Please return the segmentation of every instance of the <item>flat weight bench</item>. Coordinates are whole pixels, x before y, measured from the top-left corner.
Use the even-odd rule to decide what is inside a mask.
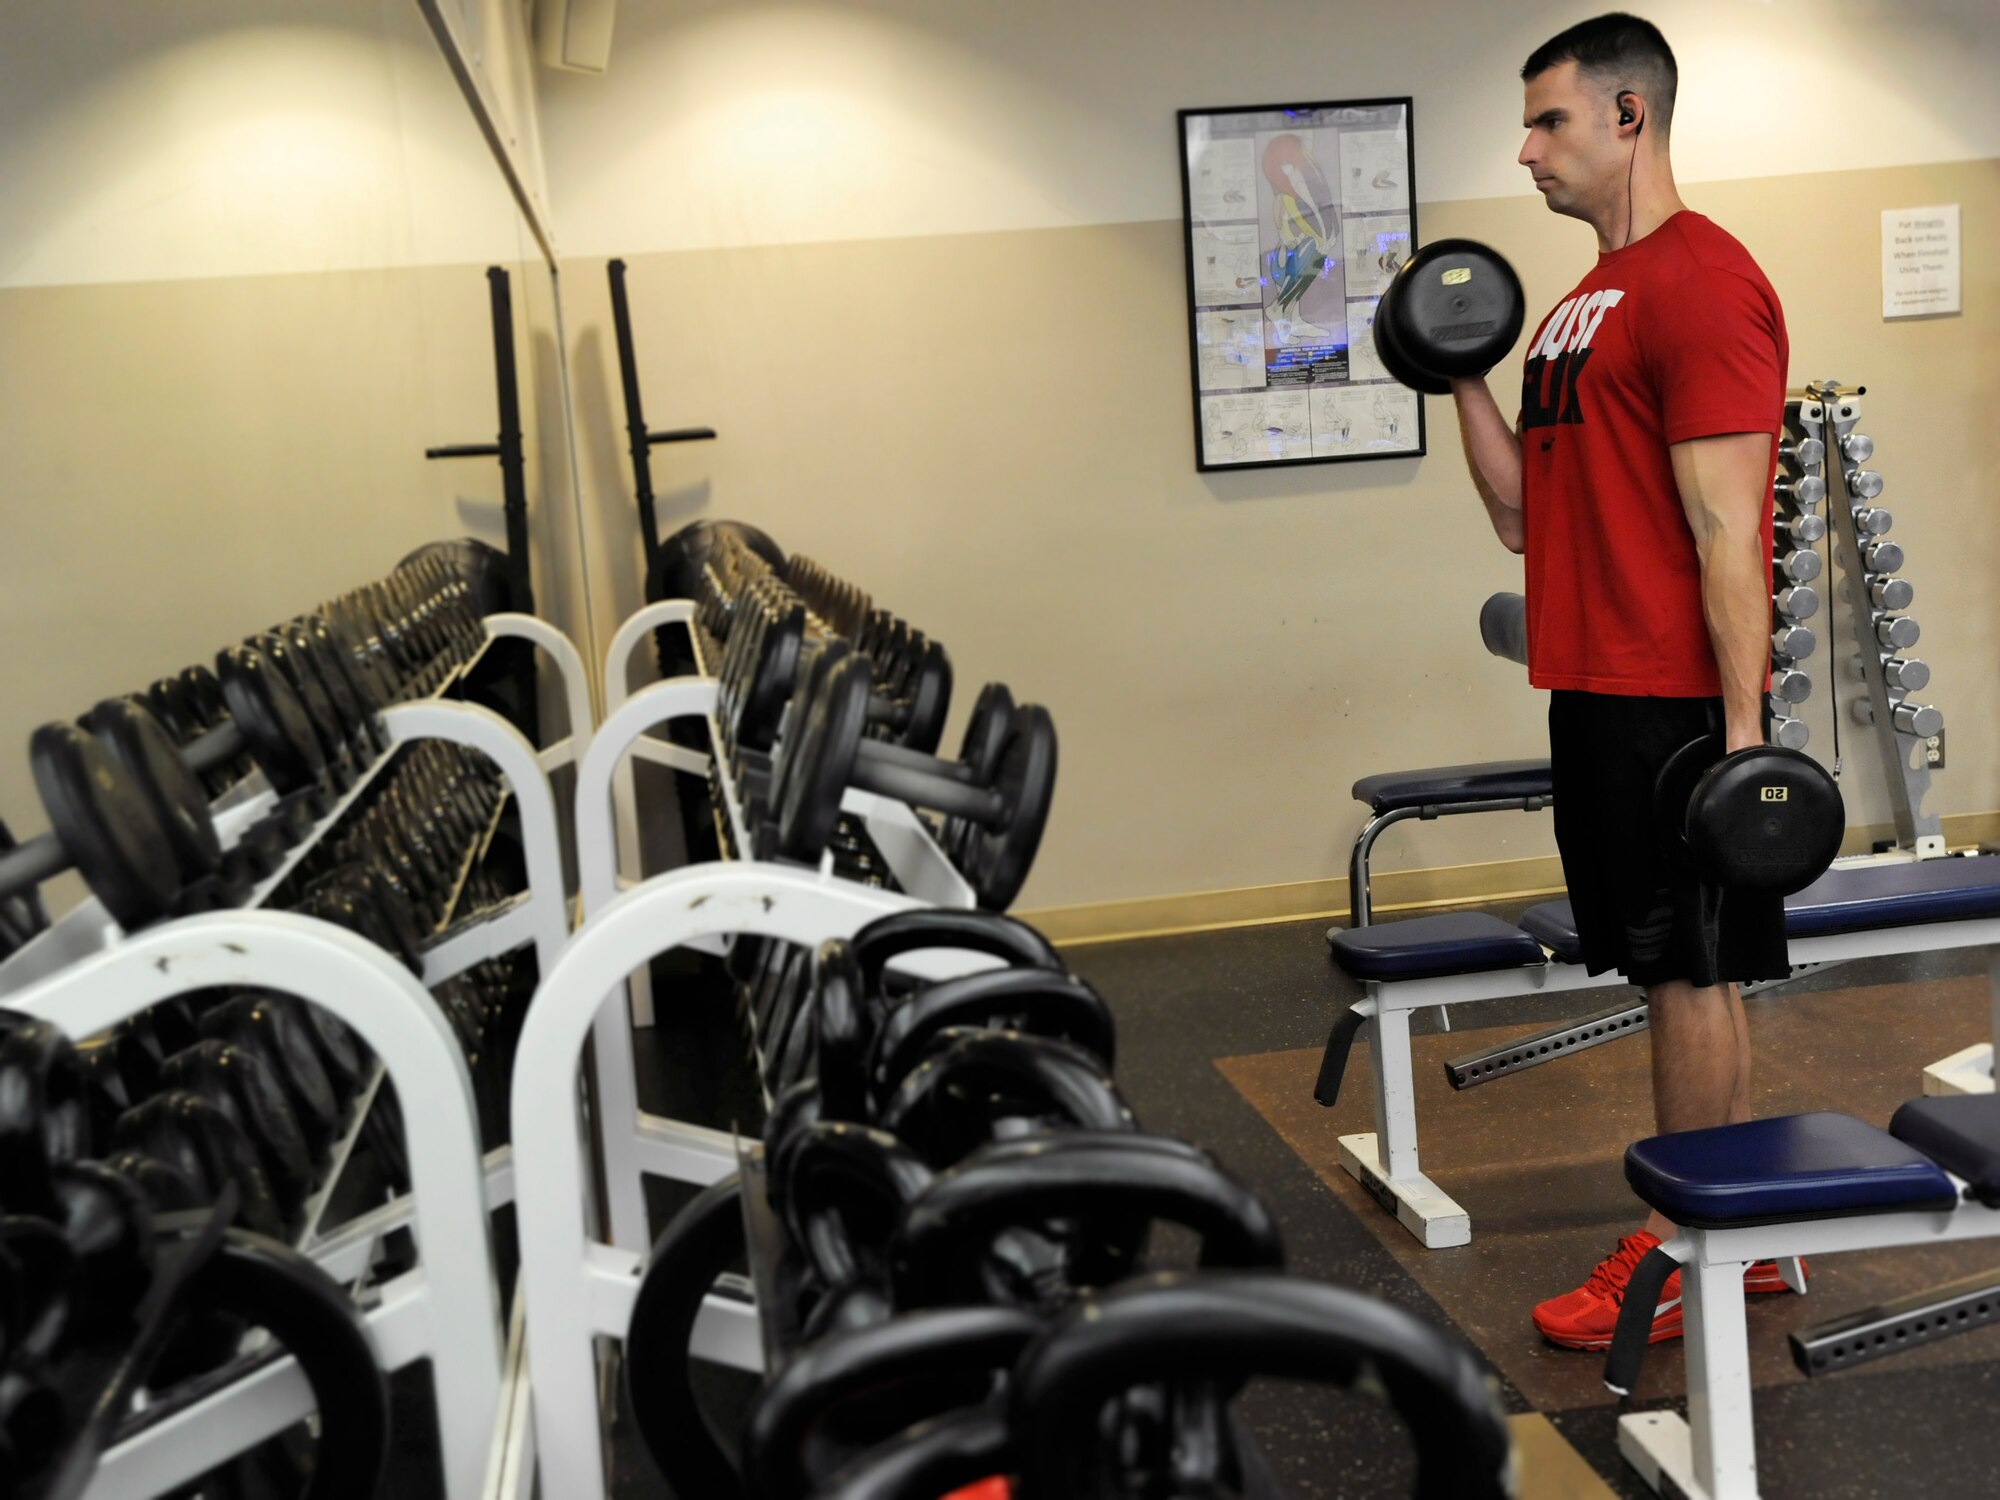
[[[1370,861],[1375,840],[1391,825],[1414,818],[1429,821],[1445,816],[1500,811],[1538,812],[1553,805],[1551,762],[1543,759],[1472,764],[1370,775],[1353,783],[1352,796],[1369,807],[1371,815],[1358,834],[1349,863],[1351,927],[1367,927],[1371,920]],[[1347,928],[1335,926],[1327,934],[1330,942]]]
[[[1707,1500],[1753,1500],[1758,1495],[1743,1273],[1750,1262],[2000,1236],[2000,1096],[1924,1098],[1901,1106],[1885,1132],[1843,1113],[1804,1114],[1652,1138],[1627,1149],[1626,1178],[1640,1198],[1682,1226],[1677,1236],[1648,1254],[1633,1275],[1606,1368],[1605,1381],[1622,1396],[1633,1390],[1661,1289],[1674,1271],[1681,1272],[1689,1416],[1665,1412],[1626,1413],[1619,1421],[1619,1450],[1655,1490]],[[1793,1359],[1810,1377],[2000,1319],[2000,1277],[1988,1276],[1792,1334]]]
[[[1322,1106],[1335,1104],[1351,1047],[1364,1024],[1374,1025],[1375,1132],[1339,1137],[1340,1163],[1430,1249],[1468,1243],[1470,1216],[1420,1170],[1409,1019],[1416,1009],[1603,986],[1607,980],[1585,972],[1569,902],[1553,900],[1530,909],[1518,926],[1484,913],[1448,913],[1337,931],[1329,936],[1334,957],[1344,971],[1364,984],[1367,993],[1334,1021],[1314,1091]],[[1951,857],[1922,861],[1859,861],[1839,866],[1785,902],[1794,975],[1861,958],[1969,947],[2000,948],[2000,857]],[[1461,1089],[1645,1029],[1645,1007],[1628,1004],[1447,1065],[1447,1076]],[[2000,1037],[2000,976],[1988,969],[1995,1000],[1995,1033]]]

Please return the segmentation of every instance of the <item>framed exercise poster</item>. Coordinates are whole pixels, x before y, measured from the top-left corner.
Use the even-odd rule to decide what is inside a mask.
[[[1418,455],[1425,452],[1424,414],[1419,394],[1393,381],[1375,357],[1370,321],[1382,289],[1408,256],[1416,234],[1410,98],[1179,111],[1197,466],[1201,471]]]

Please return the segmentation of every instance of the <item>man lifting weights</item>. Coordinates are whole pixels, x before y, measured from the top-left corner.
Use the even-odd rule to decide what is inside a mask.
[[[1645,991],[1651,1017],[1653,1106],[1661,1133],[1741,1122],[1750,1116],[1750,1050],[1738,983],[1788,974],[1781,897],[1705,887],[1654,819],[1654,778],[1670,754],[1701,734],[1718,734],[1729,752],[1763,743],[1770,626],[1771,499],[1788,364],[1788,341],[1778,296],[1742,244],[1679,199],[1668,152],[1678,73],[1669,45],[1651,23],[1617,12],[1573,26],[1535,50],[1524,65],[1526,142],[1518,155],[1551,209],[1596,230],[1598,262],[1538,327],[1529,346],[1518,421],[1508,422],[1483,379],[1452,381],[1469,466],[1496,533],[1511,552],[1524,553],[1531,684],[1548,690],[1557,838],[1589,972],[1615,969]],[[1582,1350],[1607,1348],[1633,1268],[1674,1227],[1655,1212],[1573,1291],[1536,1306],[1534,1324],[1551,1343]],[[1679,1274],[1662,1291],[1652,1341],[1681,1335]],[[1783,1291],[1776,1266],[1766,1261],[1746,1274],[1749,1292]]]

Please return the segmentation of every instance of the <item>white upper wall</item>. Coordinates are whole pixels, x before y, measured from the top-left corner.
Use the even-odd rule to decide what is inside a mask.
[[[0,288],[516,260],[519,246],[513,201],[413,0],[179,0],[162,4],[115,0],[6,0],[0,20]]]
[[[1179,218],[1181,206],[1173,117],[1176,108],[1413,95],[1419,196],[1428,201],[1524,195],[1528,180],[1518,165],[1521,61],[1553,33],[1606,7],[1590,0],[1418,0],[1383,6],[1284,0],[620,0],[609,73],[603,78],[544,72],[542,125],[563,252],[585,255],[956,233]],[[1663,29],[1682,66],[1675,134],[1676,171],[1685,182],[2000,156],[2000,16],[1994,0],[1654,0],[1636,8]]]

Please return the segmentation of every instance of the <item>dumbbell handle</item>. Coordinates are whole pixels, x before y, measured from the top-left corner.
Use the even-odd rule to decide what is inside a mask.
[[[921,757],[928,765],[917,766],[880,753],[883,748],[878,742],[862,741],[850,779],[851,784],[886,797],[990,827],[1005,821],[1006,800],[1000,791],[971,785],[939,770],[940,765],[950,765],[933,757]]]
[[[190,768],[198,773],[210,770],[236,759],[244,750],[245,742],[241,731],[233,720],[228,720],[181,747],[181,755]]]
[[[863,740],[860,749],[860,757],[877,764],[896,766],[935,777],[940,777],[975,786],[973,769],[961,762],[951,761],[889,741]]]
[[[73,860],[54,834],[42,834],[0,854],[0,899],[29,889],[56,875],[73,868]]]

